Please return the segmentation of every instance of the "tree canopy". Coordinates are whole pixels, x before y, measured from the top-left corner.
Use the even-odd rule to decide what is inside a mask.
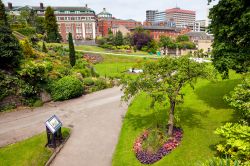
[[[189,41],[189,37],[186,35],[179,35],[176,39],[177,42],[184,42]]]
[[[131,46],[132,45],[136,47],[136,49],[141,50],[143,47],[148,45],[148,42],[149,44],[152,40],[152,38],[151,38],[149,33],[140,27],[136,28],[132,36],[131,42]]]
[[[123,99],[126,100],[138,94],[142,91],[145,92],[152,97],[152,107],[157,102],[161,103],[169,100],[170,106],[169,112],[168,127],[169,127],[168,132],[169,135],[172,135],[174,123],[174,113],[176,104],[183,101],[183,94],[181,91],[182,87],[189,83],[193,87],[194,84],[199,77],[207,78],[211,75],[205,64],[198,63],[189,59],[189,57],[185,56],[184,57],[176,58],[165,57],[157,61],[153,61],[148,63],[144,66],[143,73],[136,79],[129,80],[129,79],[124,80],[124,84],[123,88],[124,90],[124,94]]]
[[[211,19],[211,23],[209,27],[210,32],[214,35],[213,52],[214,57],[213,62],[216,68],[223,74],[224,78],[227,78],[229,69],[233,69],[237,72],[241,73],[249,71],[250,63],[250,30],[250,4],[249,0],[220,0],[217,5],[213,6],[210,10],[209,17]],[[208,1],[211,2],[211,0]]]

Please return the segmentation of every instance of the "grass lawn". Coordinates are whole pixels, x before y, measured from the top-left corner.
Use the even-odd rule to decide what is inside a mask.
[[[47,142],[46,132],[41,134],[37,135],[30,138],[26,140],[13,144],[7,146],[2,148],[0,148],[0,166],[28,166],[32,165],[37,166],[43,166],[48,160],[52,154],[54,152],[50,149],[45,147],[45,145]],[[62,129],[63,138],[67,137],[69,135],[70,129],[66,128]]]
[[[121,74],[126,72],[129,68],[133,67],[140,68],[140,64],[141,64],[148,60],[148,59],[137,57],[128,57],[122,56],[106,55],[102,55],[102,56],[104,59],[104,61],[95,65],[95,68],[97,72],[98,73],[102,76],[110,76],[112,77],[121,75]]]
[[[225,80],[214,83],[204,80],[199,80],[196,85],[194,90],[188,86],[183,89],[185,95],[183,104],[177,106],[176,110],[176,114],[180,120],[178,124],[184,131],[184,137],[179,147],[174,150],[168,155],[161,160],[151,165],[158,166],[199,166],[201,161],[202,162],[216,154],[214,147],[221,139],[219,136],[214,134],[214,130],[228,121],[233,121],[235,116],[232,109],[230,109],[223,99],[224,95],[229,93],[239,82],[240,75],[232,74],[229,80]],[[135,140],[142,132],[143,130],[156,125],[154,124],[158,121],[167,123],[167,108],[163,109],[156,114],[151,110],[149,109],[150,103],[150,99],[146,94],[141,94],[135,98],[131,104],[125,117],[119,139],[113,158],[112,165],[115,166],[137,166],[142,165],[136,158],[132,148]]]
[[[80,46],[75,46],[75,49],[78,50],[93,51],[102,52],[107,51],[105,49],[97,46],[90,46],[86,45],[82,45]]]

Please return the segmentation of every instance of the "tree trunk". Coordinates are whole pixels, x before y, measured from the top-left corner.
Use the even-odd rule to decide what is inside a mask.
[[[174,122],[174,113],[175,105],[175,101],[170,101],[170,109],[169,114],[168,129],[168,135],[171,136],[172,136],[173,132]]]
[[[164,47],[164,55],[166,55],[166,47]]]

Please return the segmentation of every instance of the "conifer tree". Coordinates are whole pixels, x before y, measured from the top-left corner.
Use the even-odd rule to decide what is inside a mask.
[[[61,40],[61,35],[59,34],[57,20],[56,22],[56,17],[54,13],[54,11],[51,7],[47,7],[46,9],[45,16],[45,26],[47,34],[47,40],[46,38],[47,42],[53,43],[51,42],[59,43]]]
[[[47,53],[48,51],[46,47],[45,42],[43,40],[42,51],[43,52]]]
[[[74,45],[72,35],[70,32],[68,38],[69,46],[69,50],[70,54],[69,52],[70,63],[72,67],[74,66],[76,62],[75,53]]]
[[[21,48],[18,41],[12,33],[12,32],[8,23],[4,5],[1,0],[0,1],[0,44],[0,68],[3,69],[7,69],[5,68],[12,69],[13,67],[17,67],[19,65],[20,59],[22,59],[23,56]]]
[[[115,46],[119,46],[123,45],[124,41],[122,32],[120,31],[118,31],[114,39],[114,44]]]

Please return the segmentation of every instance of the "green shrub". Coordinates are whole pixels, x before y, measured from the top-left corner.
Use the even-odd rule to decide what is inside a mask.
[[[26,58],[33,57],[34,53],[32,48],[28,40],[26,38],[25,40],[20,42],[21,46],[23,50],[24,55]]]
[[[38,99],[33,103],[33,107],[39,107],[43,105],[43,102],[39,99]]]
[[[237,124],[228,123],[223,126],[217,129],[215,133],[225,138],[225,141],[218,145],[217,146],[217,150],[221,156],[228,156],[234,160],[238,160],[242,162],[245,162],[250,160],[250,126],[238,124]]]
[[[94,80],[91,78],[86,78],[83,80],[83,84],[86,86],[91,86],[95,84]]]
[[[237,111],[237,115],[240,115],[240,118],[246,123],[250,124],[250,74],[248,75],[246,75],[246,76],[241,83],[234,88],[234,91],[230,92],[230,95],[225,96],[224,98],[229,104],[231,106]]]
[[[73,68],[76,69],[85,69],[85,68],[88,64],[86,61],[82,60],[77,60],[76,63]]]
[[[59,77],[62,77],[67,76],[72,74],[72,71],[70,69],[63,66],[58,66],[56,69],[56,70],[59,74]]]
[[[16,31],[26,36],[31,36],[36,34],[36,29],[32,27],[26,27],[24,28],[16,29]]]
[[[33,85],[36,85],[45,81],[47,77],[47,73],[48,71],[51,67],[49,63],[45,62],[26,61],[25,61],[21,66],[21,68],[18,72],[22,79],[28,82]]]
[[[2,112],[14,109],[16,108],[16,105],[12,103],[2,106],[0,106],[0,112]]]
[[[74,74],[75,73],[79,73],[83,76],[81,77],[86,77],[90,76],[90,71],[87,69],[73,69]]]
[[[15,88],[17,85],[18,78],[4,73],[0,71],[0,81],[1,79],[0,84],[0,101],[6,97],[10,95],[15,94],[16,90]]]
[[[27,98],[32,98],[37,95],[38,91],[36,87],[29,84],[22,80],[19,80],[18,87],[19,87],[18,91],[18,95],[19,94],[24,97]],[[28,105],[30,105],[29,103]]]
[[[57,81],[53,83],[52,84],[50,89],[51,91],[52,99],[56,101],[60,101],[69,99],[80,96],[83,94],[83,87],[81,81],[74,77],[70,76],[66,76]]]
[[[201,164],[203,166],[238,166],[243,165],[241,164],[236,160],[237,161],[233,161],[230,159],[225,159],[217,158],[213,158]]]
[[[94,82],[94,84],[98,91],[99,90],[100,90],[108,88],[108,87],[107,83],[105,79],[100,79],[102,78],[98,79]]]
[[[91,75],[90,71],[87,67],[88,63],[85,61],[81,60],[77,60],[75,65],[72,69],[73,72],[77,73],[81,73],[82,77],[87,77]]]

